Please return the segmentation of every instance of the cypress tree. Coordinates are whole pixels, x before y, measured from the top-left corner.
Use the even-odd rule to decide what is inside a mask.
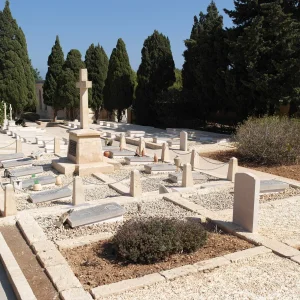
[[[6,1],[4,10],[0,14],[0,33],[1,31],[0,40],[0,96],[2,100],[12,105],[14,112],[18,114],[23,112],[27,108],[32,108],[36,101],[35,90],[35,84],[27,49],[26,40],[23,31],[18,25],[16,21],[12,16],[9,5],[9,1]]]
[[[81,59],[81,54],[77,49],[72,49],[67,55],[66,61],[63,66],[63,70],[61,74],[58,79],[57,88],[56,99],[61,102],[62,107],[66,107],[69,113],[69,117],[72,121],[77,117],[78,113],[78,109],[80,106],[80,96],[79,91],[76,87],[76,83],[78,82],[79,78],[79,70],[86,67]]]
[[[120,123],[122,116],[122,111],[127,108],[131,105],[133,100],[134,86],[135,84],[134,79],[134,75],[130,65],[129,59],[124,41],[122,39],[118,39],[117,43],[116,48],[114,48],[110,57],[107,76],[105,83],[104,92],[104,105],[107,110],[111,112],[114,110],[117,110],[117,118]]]
[[[173,85],[176,79],[174,70],[175,66],[171,50],[170,41],[167,37],[155,30],[154,33],[145,40],[142,50],[142,60],[137,73],[137,77],[138,85],[136,91],[136,99],[134,107],[136,111],[137,122],[142,125],[155,125],[158,123],[157,110],[159,106],[158,100],[160,99],[159,95]]]
[[[62,48],[60,44],[59,38],[60,37],[56,36],[55,44],[52,48],[51,53],[48,58],[48,69],[45,80],[43,88],[44,98],[44,103],[49,106],[52,106],[54,113],[53,119],[56,120],[57,115],[57,111],[64,108],[61,102],[57,100],[56,96],[57,92],[57,82],[60,75],[61,75],[64,62],[64,56]]]
[[[93,83],[93,87],[91,91],[91,95],[89,97],[89,102],[90,106],[94,111],[95,115],[95,119],[98,120],[100,113],[101,108],[102,108],[104,103],[104,99],[103,92],[107,76],[109,60],[103,48],[99,44],[95,47],[93,43],[89,48],[86,53],[85,60],[86,67],[88,70],[89,81],[90,79]]]

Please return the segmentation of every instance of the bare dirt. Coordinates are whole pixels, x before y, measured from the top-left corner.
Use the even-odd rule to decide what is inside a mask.
[[[206,245],[194,253],[188,254],[177,254],[172,256],[165,261],[149,265],[133,264],[125,264],[117,260],[113,252],[109,241],[103,241],[76,248],[63,250],[62,253],[65,257],[76,275],[86,290],[100,286],[128,279],[140,277],[149,274],[162,271],[212,258],[253,247],[253,245],[232,235],[209,232],[208,239]]]
[[[229,150],[227,151],[222,151],[205,153],[201,153],[201,157],[202,156],[223,162],[228,162],[230,158],[234,157],[238,158],[239,165],[243,167],[250,168],[259,171],[296,180],[300,180],[300,164],[288,165],[264,165],[257,163],[248,161],[243,157],[235,150]]]
[[[13,254],[32,290],[38,300],[58,300],[59,296],[57,292],[51,282],[48,278],[43,269],[38,262],[35,256],[29,247],[16,226],[7,226],[3,227],[0,227],[0,231]]]

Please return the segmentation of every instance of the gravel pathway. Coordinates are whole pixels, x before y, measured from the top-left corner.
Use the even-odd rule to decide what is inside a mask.
[[[123,293],[119,295],[104,298],[112,300],[129,300],[134,299],[153,300],[179,300],[222,299],[226,300],[239,299],[255,300],[260,299],[299,299],[300,291],[300,265],[296,264],[291,261],[272,254],[266,254],[218,268],[206,273],[201,272],[169,281],[159,283],[154,285]]]
[[[40,226],[43,228],[49,239],[54,240],[62,240],[87,235],[96,234],[102,232],[110,232],[114,233],[123,222],[103,224],[98,224],[80,227],[74,229],[68,228],[56,228],[55,223],[58,220],[59,216],[58,216],[37,217],[36,219]],[[124,220],[128,220],[132,218],[141,217],[148,218],[156,216],[161,216],[173,218],[178,218],[182,219],[186,217],[191,217],[197,215],[167,201],[161,200],[154,200],[154,201],[142,203],[139,210],[137,204],[130,204],[124,205],[126,212],[124,216]]]
[[[205,194],[201,194],[183,195],[183,197],[187,199],[212,211],[218,211],[228,209],[233,209],[234,193],[233,195],[234,189],[232,188],[226,188],[222,189],[218,188],[215,192],[212,188],[211,193]],[[295,196],[300,195],[300,189],[291,187],[285,191],[279,193],[265,194],[260,196],[260,203],[266,203]]]
[[[110,197],[114,197],[119,196],[121,195],[107,185],[99,185],[101,186],[96,186],[92,188],[85,189],[85,200],[88,201],[93,201]],[[113,202],[113,199],[112,200]]]

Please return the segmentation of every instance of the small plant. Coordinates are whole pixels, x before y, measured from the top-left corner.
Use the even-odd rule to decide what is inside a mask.
[[[34,184],[39,184],[39,180],[37,179],[35,179],[34,182]]]
[[[119,230],[113,238],[112,244],[118,258],[128,262],[148,264],[164,260],[172,254],[181,253],[188,253],[196,251],[205,244],[207,238],[207,234],[201,223],[193,223],[181,220],[158,217],[156,217],[149,219],[143,219],[131,220],[125,223]]]
[[[32,174],[32,178],[35,178],[37,176],[34,174]]]

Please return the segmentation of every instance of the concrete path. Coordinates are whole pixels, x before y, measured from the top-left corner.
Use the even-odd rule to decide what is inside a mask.
[[[15,293],[14,295],[13,289],[9,281],[3,266],[1,262],[0,263],[0,299],[3,300],[16,300]]]

